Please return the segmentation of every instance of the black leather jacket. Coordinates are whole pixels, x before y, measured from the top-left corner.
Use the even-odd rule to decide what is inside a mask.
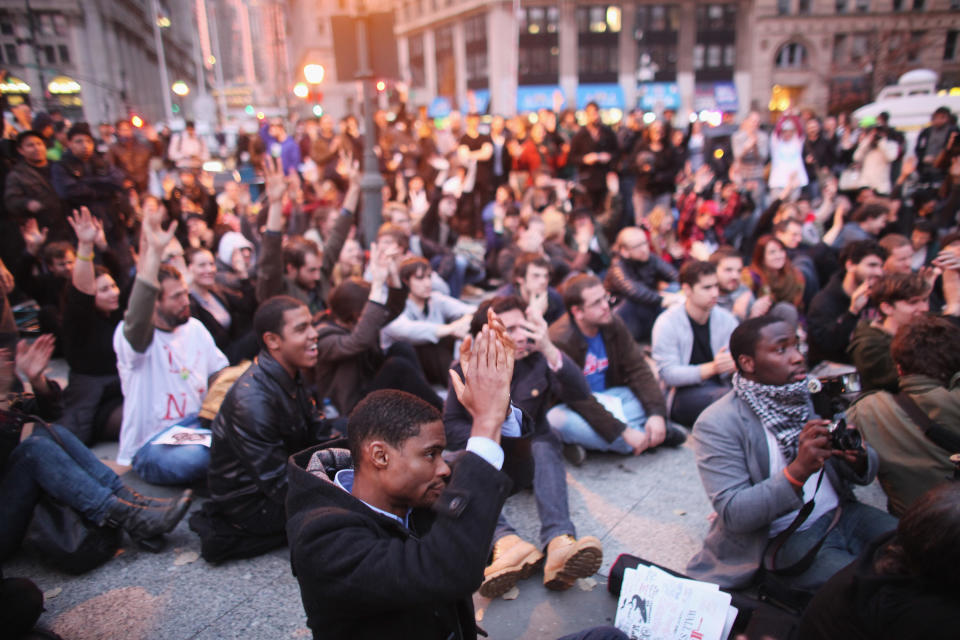
[[[659,281],[674,282],[678,279],[677,271],[658,256],[652,255],[644,262],[624,258],[618,255],[614,258],[605,278],[605,287],[612,294],[621,299],[628,299],[639,304],[659,306],[661,299],[657,286]]]
[[[288,457],[296,452],[326,440],[330,437],[331,426],[322,416],[305,387],[300,373],[293,379],[278,362],[263,350],[251,366],[228,391],[218,413],[211,426],[213,436],[208,477],[211,496],[221,514],[230,520],[240,520],[256,513],[267,500],[283,506],[288,488],[286,465]]]

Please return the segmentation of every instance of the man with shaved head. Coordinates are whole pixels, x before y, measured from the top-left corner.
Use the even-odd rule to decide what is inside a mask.
[[[615,312],[627,325],[636,341],[649,342],[653,324],[662,309],[661,285],[676,284],[678,276],[677,271],[659,256],[652,253],[647,233],[639,227],[626,227],[619,232],[614,248],[615,255],[604,282],[606,289],[619,300]]]

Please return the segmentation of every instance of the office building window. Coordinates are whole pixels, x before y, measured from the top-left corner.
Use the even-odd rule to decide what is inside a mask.
[[[677,66],[677,47],[679,24],[679,12],[676,5],[637,5],[634,36],[637,43],[637,79],[641,82],[671,82],[676,80]]]
[[[801,69],[806,67],[807,63],[807,54],[806,49],[801,43],[789,43],[784,45],[778,50],[775,63],[776,68],[781,69]]]
[[[487,25],[486,14],[481,14],[464,19],[464,29],[466,56],[466,71],[467,85],[469,89],[487,88],[488,82]]]
[[[835,34],[834,38],[832,58],[833,63],[838,64],[846,62],[847,58],[847,46],[848,36],[845,34]]]
[[[870,0],[856,0],[855,5],[857,13],[866,13],[870,11]]]
[[[918,62],[920,59],[926,32],[922,31],[912,31],[910,37],[910,41],[907,50],[907,61],[913,63]]]
[[[835,0],[835,11],[839,14],[843,14],[847,13],[849,9],[848,4],[848,0]]]
[[[435,30],[435,49],[437,76],[437,95],[452,97],[456,95],[456,73],[454,57],[453,26],[445,26]]]
[[[580,82],[616,82],[618,71],[619,35],[622,24],[620,7],[612,5],[596,5],[585,7],[581,6],[576,9],[578,29],[578,72]]]
[[[696,44],[702,48],[702,53],[694,53],[695,57],[701,60],[700,66],[695,68],[697,82],[713,82],[732,81],[734,72],[737,16],[737,5],[733,3],[713,3],[696,6]]]
[[[532,6],[522,9],[519,18],[519,60],[518,81],[519,85],[542,84],[554,84],[558,81],[559,69],[559,44],[558,40],[559,10],[556,6]]]
[[[952,30],[947,32],[945,40],[945,45],[943,59],[946,61],[951,61],[957,58],[957,52],[958,32],[957,30]]]
[[[925,0],[913,0],[913,11],[924,11],[925,7]]]
[[[790,0],[777,0],[777,9],[778,15],[788,15],[790,12]]]
[[[423,34],[415,34],[408,37],[408,45],[411,81],[411,85],[415,87],[426,87],[425,69],[424,48],[424,39]]]

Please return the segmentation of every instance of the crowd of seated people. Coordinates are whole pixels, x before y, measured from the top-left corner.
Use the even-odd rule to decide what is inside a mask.
[[[717,518],[687,573],[732,588],[748,587],[778,566],[792,566],[790,587],[812,593],[853,560],[947,475],[958,422],[960,291],[960,135],[950,112],[938,109],[913,150],[886,125],[845,123],[804,110],[769,122],[753,111],[732,135],[729,154],[704,154],[705,122],[682,130],[669,120],[631,117],[609,124],[593,102],[580,113],[543,111],[507,118],[451,115],[442,125],[406,108],[376,120],[384,218],[374,237],[362,237],[360,171],[362,140],[354,119],[272,120],[239,141],[235,161],[251,179],[218,183],[201,168],[209,147],[191,125],[173,135],[121,121],[94,132],[86,122],[63,123],[54,138],[27,127],[10,131],[4,158],[0,264],[0,386],[13,392],[0,420],[16,425],[3,451],[1,558],[17,553],[34,504],[46,492],[96,523],[123,528],[149,551],[183,518],[196,488],[207,498],[188,520],[211,564],[250,557],[289,543],[297,555],[311,524],[286,520],[310,501],[292,496],[321,476],[325,492],[347,491],[376,512],[390,481],[393,449],[427,431],[454,467],[467,457],[505,494],[484,503],[482,570],[455,588],[497,597],[542,567],[544,586],[560,591],[599,570],[604,553],[599,539],[578,535],[569,510],[564,460],[582,466],[591,451],[631,456],[688,443]],[[846,416],[864,437],[863,447],[831,449],[830,416],[816,414],[809,377],[822,367],[858,372],[862,390]],[[477,381],[476,345],[509,356],[510,372],[497,371],[510,393],[498,422],[468,391],[493,394],[489,379]],[[499,511],[509,488],[532,488],[541,527],[538,541],[523,540]],[[114,469],[152,484],[183,487],[180,497],[164,501],[135,494],[86,447],[117,441]],[[889,514],[856,502],[850,487],[878,479],[889,499]],[[368,424],[385,410],[375,402],[395,407],[408,427],[382,435]],[[69,368],[65,389],[43,374],[50,359],[61,355]],[[404,496],[404,513],[387,513],[404,528],[424,501]],[[315,633],[322,638],[323,607],[313,609],[303,594]],[[20,429],[31,413],[52,424],[49,429]],[[66,496],[65,481],[91,487],[80,499]],[[851,167],[862,177],[855,186],[839,178]],[[44,471],[53,464],[69,470],[71,480]],[[931,422],[947,440],[926,438]]]

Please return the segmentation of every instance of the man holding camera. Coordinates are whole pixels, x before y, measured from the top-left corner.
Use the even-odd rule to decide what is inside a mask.
[[[818,418],[813,411],[803,357],[798,350],[794,327],[776,318],[766,316],[745,321],[731,334],[730,351],[738,369],[733,378],[733,390],[705,410],[694,425],[693,442],[702,483],[717,513],[702,549],[688,564],[687,573],[695,578],[714,582],[723,587],[738,588],[750,586],[762,564],[795,590],[814,591],[841,568],[853,561],[871,539],[896,527],[896,520],[882,511],[856,502],[849,484],[869,484],[877,474],[877,454],[871,449],[858,446],[857,433],[843,431],[845,425]]]

